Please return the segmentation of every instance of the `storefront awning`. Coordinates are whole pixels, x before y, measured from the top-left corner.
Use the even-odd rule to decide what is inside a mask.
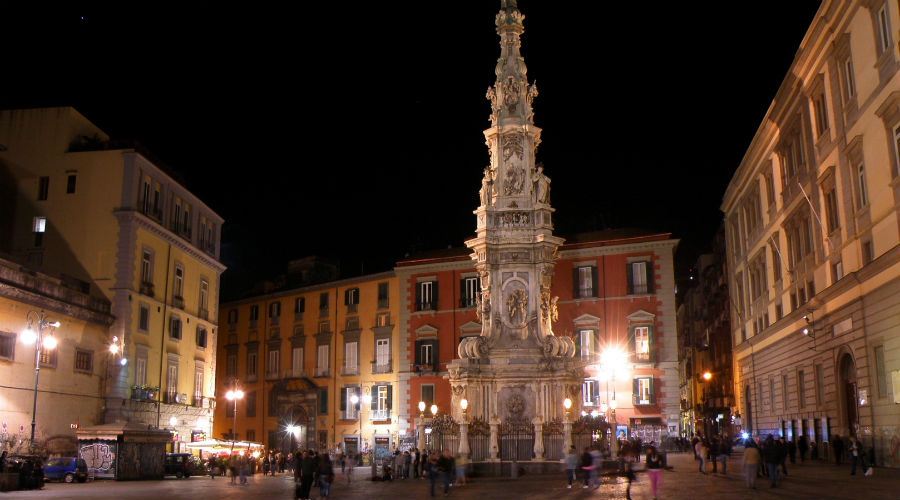
[[[192,450],[216,453],[223,452],[229,452],[233,449],[237,451],[244,450],[258,450],[264,448],[262,443],[243,441],[235,441],[235,442],[216,439],[208,439],[208,440],[186,443],[184,445],[187,449]]]

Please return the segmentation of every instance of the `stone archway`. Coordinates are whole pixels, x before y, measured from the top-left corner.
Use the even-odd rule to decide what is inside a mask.
[[[850,353],[844,352],[839,356],[838,365],[838,379],[837,383],[838,395],[838,402],[840,410],[841,434],[856,436],[859,428],[859,416],[857,398],[857,388],[856,365]]]

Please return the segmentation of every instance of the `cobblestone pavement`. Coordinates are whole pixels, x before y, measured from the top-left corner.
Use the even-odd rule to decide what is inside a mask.
[[[757,490],[747,489],[740,473],[740,457],[736,454],[728,461],[728,475],[700,474],[691,454],[669,454],[668,461],[673,470],[664,471],[660,499],[896,499],[900,498],[900,472],[896,469],[876,469],[873,476],[851,475],[849,465],[837,466],[820,462],[788,465],[789,475],[775,488],[770,488],[766,478],[757,479]],[[231,485],[229,478],[194,477],[180,480],[172,478],[156,481],[125,482],[99,481],[82,484],[48,483],[43,490],[0,493],[0,499],[96,499],[101,498],[136,499],[293,499],[293,483],[289,476],[265,477],[257,473],[246,486]],[[470,484],[451,487],[448,499],[496,500],[511,499],[625,499],[625,479],[612,475],[604,477],[599,489],[582,489],[580,483],[568,490],[562,475],[524,475],[518,478],[474,478]],[[369,468],[357,468],[349,485],[345,476],[339,475],[332,487],[331,499],[385,500],[430,499],[428,481],[420,479],[398,480],[386,483],[368,481]],[[632,499],[639,500],[652,498],[646,474],[639,472],[631,490]],[[318,497],[318,488],[313,488],[312,498]],[[437,498],[444,498],[438,487]]]

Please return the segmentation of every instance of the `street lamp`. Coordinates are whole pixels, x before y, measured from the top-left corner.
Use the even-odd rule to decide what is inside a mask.
[[[35,344],[35,373],[30,446],[33,451],[34,445],[34,438],[36,422],[36,405],[38,386],[41,349],[53,350],[56,347],[58,342],[51,332],[48,336],[44,336],[44,328],[59,328],[60,322],[50,322],[45,320],[44,310],[39,312],[32,310],[26,313],[26,317],[27,325],[20,338],[25,345]],[[37,333],[32,328],[35,324],[37,327]]]
[[[431,413],[433,418],[435,417],[437,412],[438,412],[438,407],[436,404],[432,404],[430,408]]]
[[[237,400],[244,398],[244,392],[239,389],[235,389],[227,392],[225,397],[230,401],[234,401],[233,424],[232,441],[231,454],[233,454],[236,439],[237,435],[236,426],[237,404]]]
[[[459,455],[463,457],[468,457],[470,450],[468,441],[467,430],[468,425],[467,418],[468,401],[465,397],[460,400],[460,407],[462,411],[462,420],[459,427],[460,428]]]
[[[419,420],[417,424],[417,448],[420,450],[424,450],[425,446],[425,435],[424,431],[425,423],[425,413],[426,403],[423,401],[419,401],[418,406],[420,413]]]
[[[570,412],[572,405],[572,400],[569,398],[564,398],[563,405],[565,409],[564,434],[563,453],[567,453],[572,446],[571,423],[570,416]]]

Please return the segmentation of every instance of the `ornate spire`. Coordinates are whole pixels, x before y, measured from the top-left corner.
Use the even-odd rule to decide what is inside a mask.
[[[524,15],[517,9],[516,0],[501,0],[501,9],[496,16],[495,22],[500,40],[501,53],[495,69],[496,83],[487,90],[487,97],[492,103],[491,121],[493,126],[513,118],[521,124],[533,124],[532,100],[537,94],[536,84],[528,85],[526,65],[520,51],[520,37],[524,30]]]

